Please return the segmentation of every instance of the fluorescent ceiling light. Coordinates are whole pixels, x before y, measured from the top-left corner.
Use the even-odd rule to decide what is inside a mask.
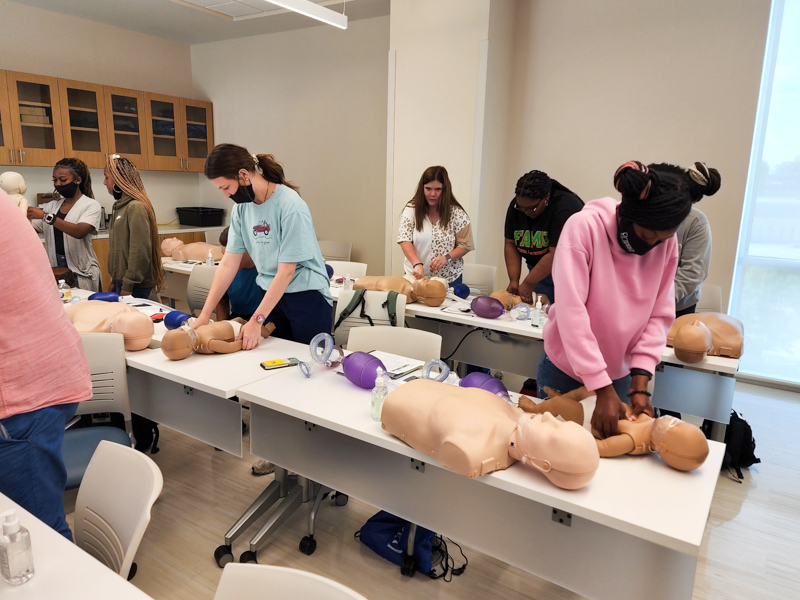
[[[343,29],[347,29],[347,16],[328,9],[308,0],[264,0],[270,3],[337,27]]]

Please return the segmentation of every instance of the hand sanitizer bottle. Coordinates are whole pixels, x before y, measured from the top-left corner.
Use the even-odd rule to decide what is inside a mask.
[[[215,263],[214,262],[212,251],[213,250],[209,249],[206,261],[206,265],[211,265],[212,267]]]
[[[539,295],[537,295],[536,300],[533,304],[530,313],[531,322],[531,326],[535,328],[539,327],[541,307],[541,304],[539,300]]]
[[[383,371],[379,366],[377,369],[377,374],[374,387],[371,394],[371,415],[373,420],[377,422],[381,422],[381,416],[382,408],[388,394],[388,390],[383,377]]]
[[[30,537],[28,530],[21,526],[13,509],[0,515],[3,522],[3,532],[0,538],[0,570],[5,581],[13,585],[22,585],[31,579],[34,574],[33,560]]]
[[[538,321],[537,327],[542,328],[544,325],[546,318],[546,314],[541,301],[541,296],[537,294],[537,301],[535,307],[535,314],[537,315]]]

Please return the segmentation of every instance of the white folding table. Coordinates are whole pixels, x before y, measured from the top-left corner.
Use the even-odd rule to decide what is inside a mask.
[[[471,480],[452,472],[390,435],[370,418],[370,394],[329,370],[318,370],[307,380],[294,370],[238,389],[238,396],[251,404],[251,452],[331,488],[360,499],[588,597],[604,599],[691,599],[699,549],[722,461],[724,445],[710,441],[711,453],[702,468],[688,474],[672,470],[655,456],[603,459],[594,480],[583,490],[569,491],[557,488],[538,473],[518,463],[509,469]]]

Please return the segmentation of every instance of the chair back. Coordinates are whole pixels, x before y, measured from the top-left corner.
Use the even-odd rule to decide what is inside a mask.
[[[196,317],[195,310],[201,311],[209,293],[216,269],[216,265],[203,265],[196,265],[192,270],[187,285],[187,302],[191,314]]]
[[[267,598],[274,600],[293,600],[300,598],[331,600],[368,600],[363,596],[333,580],[316,574],[286,567],[268,565],[233,563],[226,564],[218,585],[214,600],[261,600]]]
[[[352,278],[357,279],[366,275],[367,268],[368,264],[364,263],[343,261],[335,261],[331,260],[325,262],[332,267],[334,271],[334,277],[341,277],[349,275]]]
[[[332,261],[350,261],[351,255],[352,243],[341,241],[325,241],[321,240],[318,241],[321,252],[325,262]]]
[[[484,295],[489,294],[495,291],[496,281],[497,267],[492,265],[476,264],[465,263],[462,276],[463,283],[469,287],[477,289]]]
[[[151,510],[163,487],[163,477],[157,465],[145,454],[128,447],[102,440],[93,456],[79,489],[75,506],[73,531],[77,545],[123,577],[127,578],[132,566],[134,556],[150,520]]]
[[[401,327],[374,326],[376,327],[354,327],[349,331],[348,350],[369,352],[375,350],[391,353],[396,355],[423,361],[441,358],[442,336],[423,330]]]
[[[387,300],[389,292],[366,290],[364,294],[364,311],[372,320],[374,326],[391,326],[387,309],[383,305]],[[342,346],[347,344],[351,328],[355,327],[370,326],[369,320],[361,316],[361,306],[359,306],[346,318],[334,332],[335,343]],[[358,290],[342,290],[337,301],[334,319],[334,325],[338,320],[343,310],[348,307],[355,294]],[[397,294],[396,301],[396,327],[400,328],[404,327],[405,321],[406,295]]]
[[[219,239],[223,229],[216,229],[210,230],[205,231],[205,242],[209,244],[215,245],[219,245],[220,243]]]
[[[722,307],[721,286],[704,283],[701,286],[701,296],[695,308],[696,312],[713,312],[722,313]]]

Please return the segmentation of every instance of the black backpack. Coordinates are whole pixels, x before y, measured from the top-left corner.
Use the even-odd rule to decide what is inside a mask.
[[[729,423],[726,429],[725,439],[726,449],[722,464],[722,468],[727,470],[734,480],[741,483],[743,478],[742,469],[761,462],[754,454],[756,446],[751,427],[743,417],[732,409]]]

